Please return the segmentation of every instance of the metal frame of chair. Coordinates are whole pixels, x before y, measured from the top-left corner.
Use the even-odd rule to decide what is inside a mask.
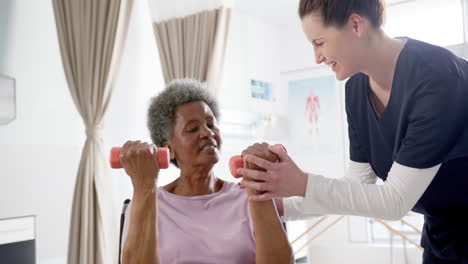
[[[118,263],[121,264],[121,256],[122,240],[122,236],[124,224],[125,218],[125,213],[129,203],[130,203],[131,200],[130,199],[126,199],[123,204],[123,206],[120,219],[120,227],[119,244],[119,248]]]

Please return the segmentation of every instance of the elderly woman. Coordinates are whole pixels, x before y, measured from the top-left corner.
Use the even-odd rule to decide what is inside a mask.
[[[252,190],[243,190],[236,184],[224,181],[214,175],[213,167],[219,160],[219,153],[222,143],[221,137],[217,122],[218,114],[217,102],[208,94],[205,85],[197,81],[185,79],[172,82],[161,94],[152,99],[148,114],[148,125],[154,145],[138,141],[128,141],[123,147],[121,153],[121,162],[131,179],[134,190],[132,202],[127,210],[122,241],[123,249],[122,260],[124,264],[137,263],[290,263],[292,259],[292,252],[274,204],[272,200],[261,202],[249,202],[248,195],[255,194]],[[169,148],[171,162],[180,169],[180,175],[174,182],[162,187],[156,187],[159,176],[159,166],[154,156],[156,146]],[[263,151],[254,146],[244,151],[274,161],[278,156]]]

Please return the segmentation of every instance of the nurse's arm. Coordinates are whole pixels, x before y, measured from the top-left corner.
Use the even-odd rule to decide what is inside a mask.
[[[289,198],[275,198],[276,205],[279,213],[283,221],[304,220],[324,215],[318,214],[305,214],[301,208],[304,198],[302,197],[291,197]],[[347,171],[345,176],[337,179],[344,181],[372,184],[375,184],[377,180],[377,177],[370,164],[368,163],[361,163],[350,161]]]
[[[358,181],[327,178],[319,175],[309,174],[308,179],[305,197],[300,201],[294,203],[296,209],[306,215],[321,215],[326,214],[353,215],[377,218],[388,220],[399,220],[410,211],[421,197],[439,170],[440,164],[430,168],[420,169],[408,167],[395,162],[392,167],[385,182],[381,185],[364,183]],[[289,206],[285,204],[285,214],[287,214]]]

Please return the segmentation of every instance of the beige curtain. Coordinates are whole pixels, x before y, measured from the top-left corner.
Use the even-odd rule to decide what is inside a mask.
[[[216,95],[222,80],[224,61],[229,25],[231,14],[231,9],[227,8],[220,8],[210,11],[206,11],[182,18],[173,19],[154,24],[154,28],[165,82],[168,83],[177,78],[193,78],[207,83],[209,89]]]
[[[101,122],[109,104],[116,72],[122,52],[130,17],[133,0],[53,0],[54,11],[63,65],[71,95],[85,125],[87,138],[83,149],[76,180],[72,209],[69,239],[68,264],[98,264],[117,263],[118,247],[118,234],[117,215],[113,212],[113,208],[109,169],[107,165],[107,152],[103,148],[103,140],[100,135],[101,129]]]

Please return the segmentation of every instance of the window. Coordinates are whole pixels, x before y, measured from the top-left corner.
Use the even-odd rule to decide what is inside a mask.
[[[391,2],[387,7],[386,22],[383,28],[388,35],[392,37],[405,36],[441,46],[449,46],[464,43],[464,29],[462,5],[462,0],[447,0],[443,1],[437,0],[408,0],[396,2],[392,5]]]

